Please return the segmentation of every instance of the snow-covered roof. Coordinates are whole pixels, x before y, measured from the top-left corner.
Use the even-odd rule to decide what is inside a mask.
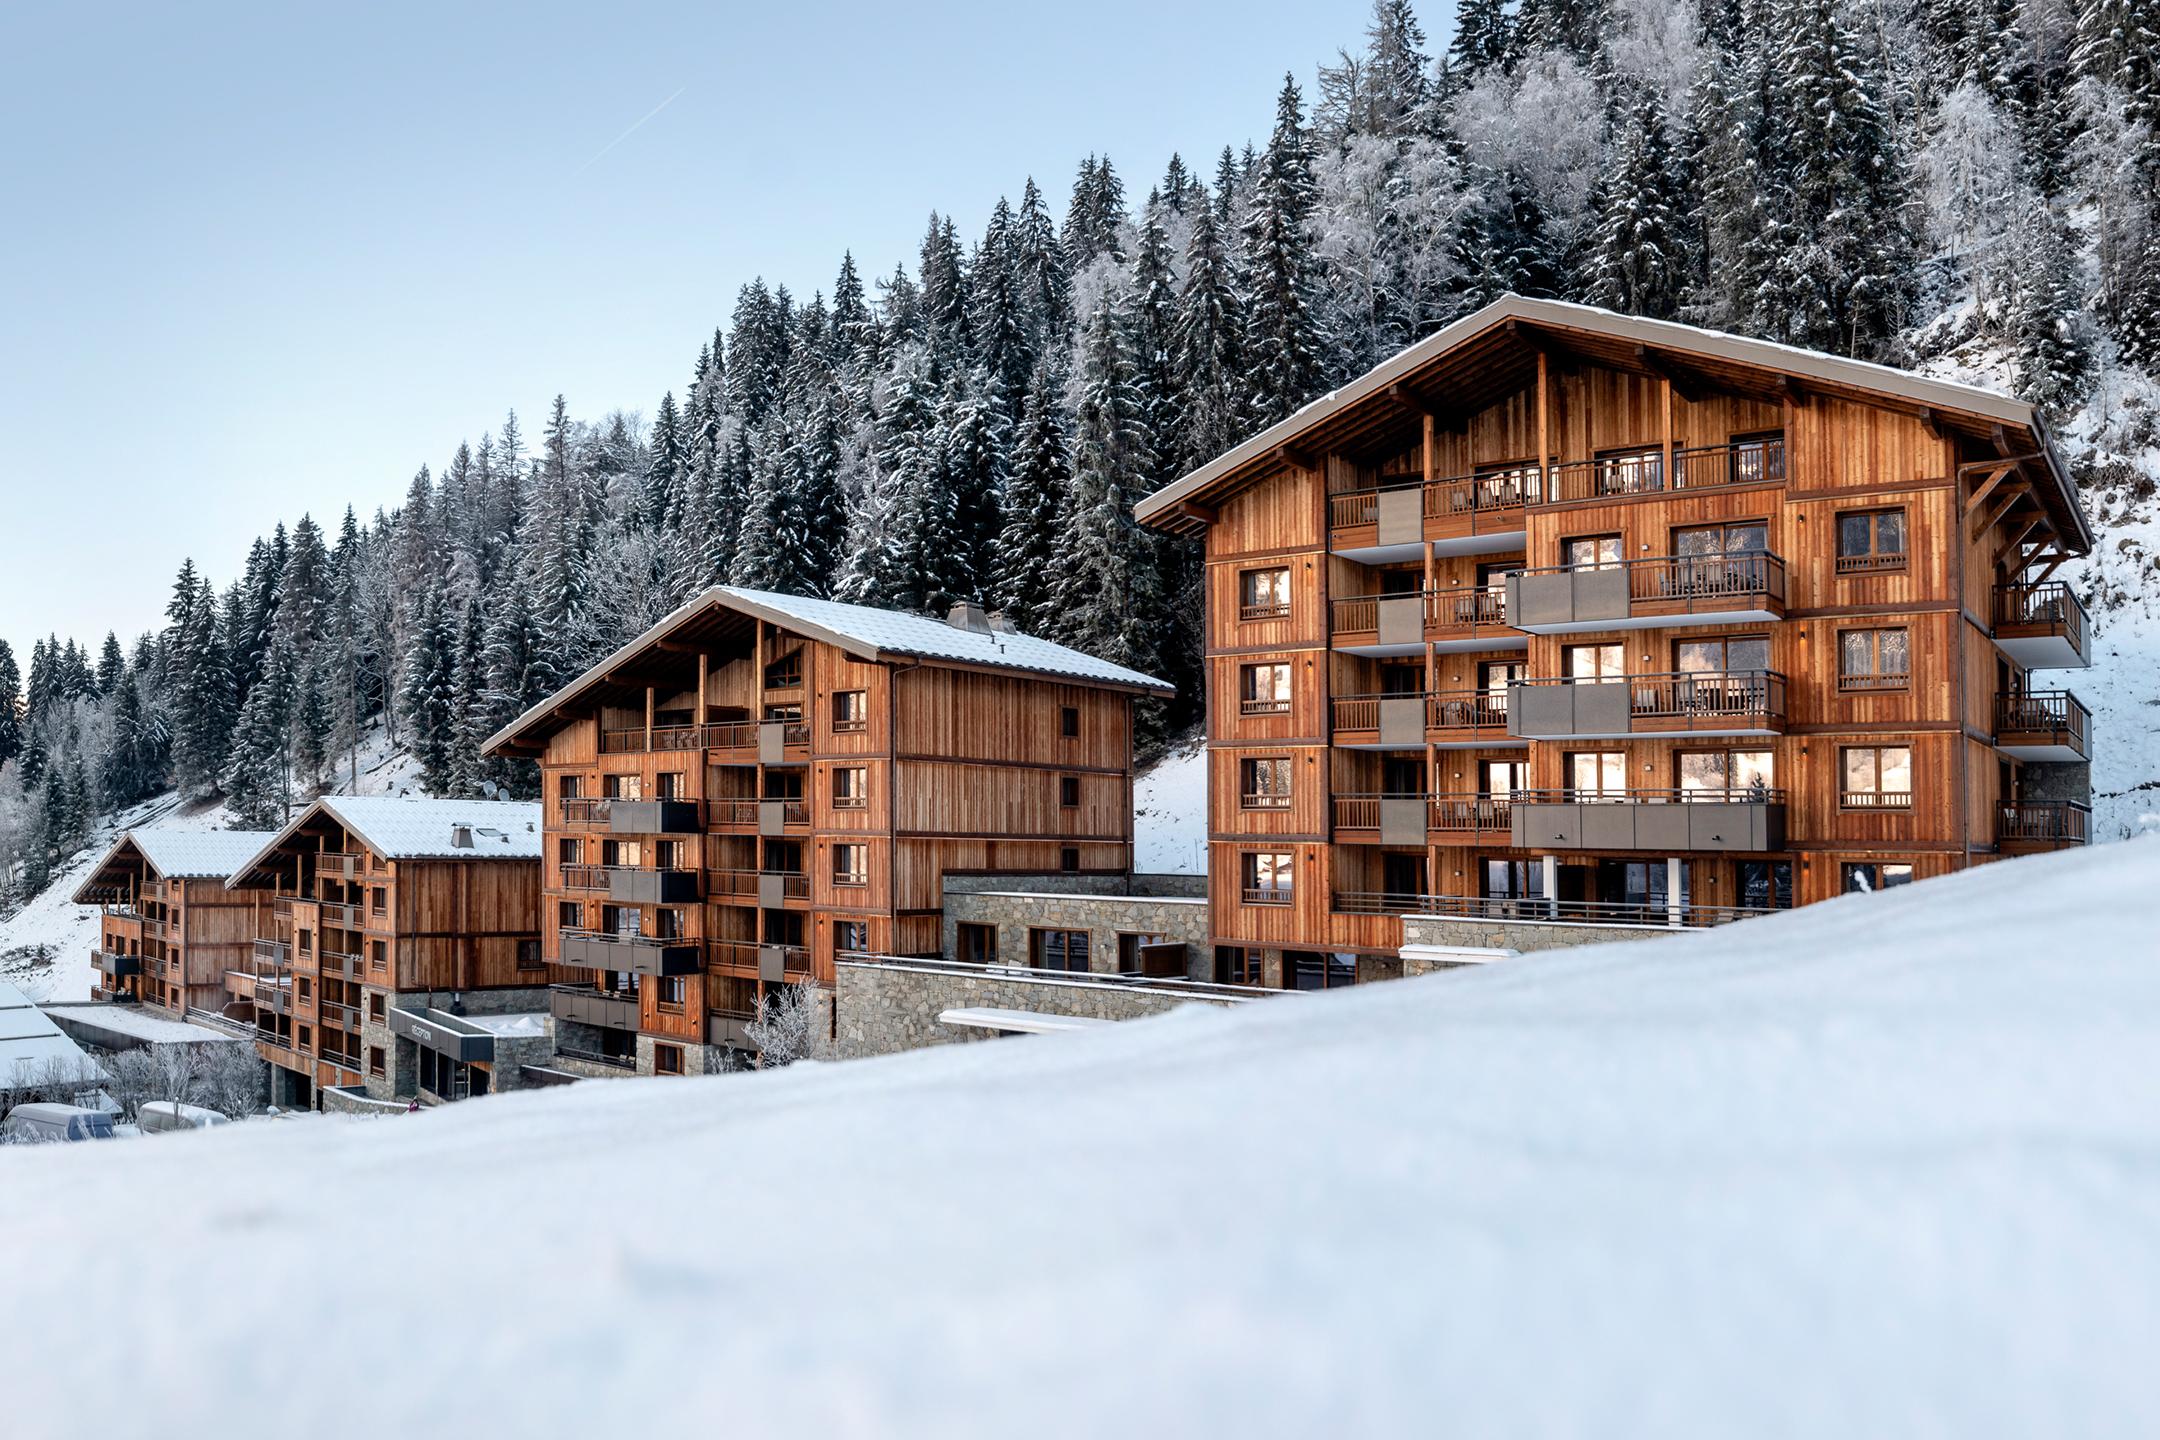
[[[164,880],[200,878],[227,879],[270,838],[270,831],[192,830],[143,826],[123,832],[90,870],[71,898],[78,904],[98,903],[95,892],[111,884],[110,870],[114,863],[130,852],[139,855],[150,870]]]
[[[1088,685],[1159,694],[1174,693],[1167,682],[1064,645],[1009,629],[967,628],[931,616],[775,592],[721,585],[710,588],[598,663],[558,693],[541,701],[485,742],[484,751],[531,742],[533,729],[552,729],[559,715],[582,695],[613,678],[635,658],[696,621],[717,611],[732,611],[836,647],[866,661],[918,660],[1023,673]]]
[[[326,817],[349,832],[371,851],[391,862],[433,859],[470,860],[538,860],[542,849],[541,804],[534,802],[331,795],[316,800],[259,848],[235,871],[229,884],[240,885],[293,838]],[[458,844],[460,837],[469,837],[470,844]]]
[[[1670,355],[1830,386],[1943,418],[1968,415],[1976,428],[2003,427],[2029,438],[2059,487],[2076,546],[2089,549],[2091,538],[2073,486],[2055,451],[2042,418],[2030,403],[1982,387],[1920,375],[1886,366],[1685,324],[1627,315],[1594,306],[1506,294],[1394,355],[1139,502],[1134,511],[1142,522],[1175,525],[1182,506],[1207,501],[1265,473],[1264,463],[1346,408],[1386,395],[1403,396],[1406,382],[1448,354],[1496,330],[1549,333],[1563,343],[1570,337],[1628,348],[1651,374],[1671,369],[1659,356]]]
[[[548,1033],[550,1020],[546,1012],[516,1012],[496,1015],[467,1015],[459,1017],[464,1023],[500,1038],[508,1038],[542,1036]]]
[[[42,1006],[42,1012],[62,1027],[74,1026],[92,1042],[113,1049],[110,1041],[95,1032],[152,1045],[245,1043],[226,1033],[203,1026],[161,1017],[130,1005],[85,1003]]]
[[[0,981],[0,1087],[42,1076],[54,1065],[67,1067],[71,1078],[78,1075],[88,1084],[107,1079],[104,1071],[38,1007],[15,987]]]

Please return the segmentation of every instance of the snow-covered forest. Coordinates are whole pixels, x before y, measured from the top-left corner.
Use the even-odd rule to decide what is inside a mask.
[[[2160,441],[2151,373],[2160,363],[2160,18],[2141,0],[1463,0],[1453,35],[1427,37],[1406,0],[1378,0],[1367,33],[1303,84],[1287,76],[1265,136],[1137,175],[1104,154],[1080,160],[1061,209],[1032,177],[995,204],[979,237],[934,209],[913,261],[867,275],[850,253],[810,292],[753,277],[673,391],[642,412],[579,417],[560,396],[532,434],[515,414],[418,471],[396,509],[282,523],[254,545],[243,575],[215,578],[180,560],[167,612],[138,637],[41,641],[22,667],[0,643],[0,903],[36,891],[104,814],[163,790],[222,798],[239,820],[266,824],[382,726],[439,793],[532,792],[532,774],[477,755],[483,736],[715,580],[924,610],[979,596],[1021,626],[1175,681],[1181,697],[1145,717],[1153,746],[1192,722],[1199,707],[1196,554],[1134,525],[1131,502],[1400,347],[1505,291],[1558,296],[1997,383],[2044,404],[2059,419],[2104,530],[2089,588],[2136,602],[2155,560],[2135,537],[2150,520]]]

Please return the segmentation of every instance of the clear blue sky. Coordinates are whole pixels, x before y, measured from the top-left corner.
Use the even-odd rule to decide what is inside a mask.
[[[587,418],[680,391],[698,349],[751,276],[827,291],[844,247],[873,275],[908,259],[934,206],[977,235],[994,200],[1035,174],[1060,213],[1080,155],[1108,152],[1137,201],[1174,149],[1205,166],[1222,144],[1265,139],[1281,74],[1293,70],[1309,93],[1315,64],[1360,40],[1370,0],[1250,0],[1206,6],[1083,0],[1069,5],[165,4],[0,7],[0,607],[0,632],[21,656],[48,629],[90,642],[158,625],[172,574],[188,554],[222,585],[236,573],[249,538],[308,510],[330,525],[349,500],[366,516],[515,407],[532,438],[557,390]],[[1420,11],[1436,48],[1452,3],[1433,0]]]

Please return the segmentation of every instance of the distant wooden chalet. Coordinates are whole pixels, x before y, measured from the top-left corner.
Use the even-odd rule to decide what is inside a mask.
[[[2092,544],[2074,487],[2032,406],[1986,390],[1670,323],[1510,295],[1451,325],[1140,503],[1141,520],[1205,543],[1213,934],[1225,979],[1318,987],[1390,972],[1406,912],[1505,921],[1699,924],[1951,871],[2000,855],[2086,841],[2090,718],[2075,695],[2035,671],[2088,664],[2086,617],[2058,569]]]
[[[101,907],[99,942],[91,955],[97,978],[93,999],[139,1002],[179,1018],[190,1010],[224,1015],[229,997],[228,974],[248,968],[258,925],[258,897],[227,890],[225,882],[269,837],[266,832],[202,831],[147,826],[122,833],[73,893],[74,903]]]
[[[588,981],[554,996],[560,1063],[594,1072],[695,1073],[747,1042],[743,1028],[770,987],[806,978],[830,987],[835,955],[864,952],[934,955],[940,950],[941,879],[948,871],[1125,873],[1132,853],[1132,701],[1169,690],[1161,681],[1007,627],[975,606],[959,606],[947,620],[769,592],[713,587],[490,739],[488,753],[539,761],[547,810],[543,953]]]
[[[233,897],[255,897],[263,921],[251,945],[252,965],[235,983],[254,1013],[259,1051],[276,1069],[279,1102],[307,1105],[322,1088],[339,1087],[379,1099],[449,1100],[519,1085],[518,1070],[545,1049],[548,984],[574,972],[552,970],[542,959],[540,932],[541,809],[536,803],[332,796],[315,801],[274,836],[260,837],[228,881]]]

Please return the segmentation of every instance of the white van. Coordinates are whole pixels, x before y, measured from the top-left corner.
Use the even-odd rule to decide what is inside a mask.
[[[0,1128],[9,1138],[42,1141],[72,1141],[114,1138],[115,1133],[111,1117],[104,1112],[66,1104],[37,1102],[19,1105],[13,1108]]]
[[[145,1135],[181,1130],[205,1129],[231,1123],[229,1117],[212,1109],[179,1102],[155,1101],[140,1105],[137,1118],[138,1128]]]

